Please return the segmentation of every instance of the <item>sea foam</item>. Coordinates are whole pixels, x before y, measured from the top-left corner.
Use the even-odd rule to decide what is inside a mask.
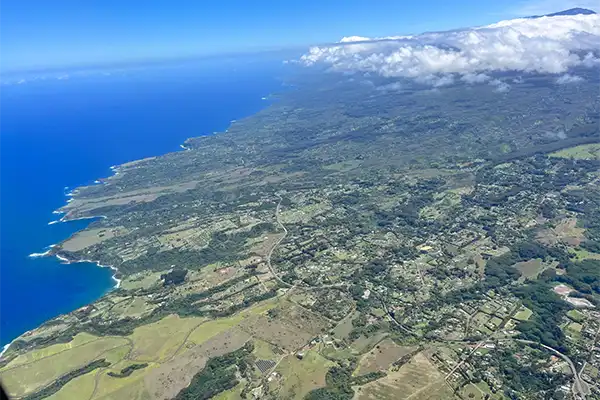
[[[39,253],[30,253],[28,257],[32,258],[36,258],[45,257],[49,255],[50,255],[50,250],[45,251],[47,252]]]

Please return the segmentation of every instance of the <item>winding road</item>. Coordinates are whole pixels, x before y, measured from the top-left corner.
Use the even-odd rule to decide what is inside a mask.
[[[271,248],[266,257],[266,263],[268,268],[270,272],[277,281],[284,286],[290,288],[298,288],[304,290],[312,290],[332,288],[347,287],[350,285],[347,283],[339,283],[307,286],[295,284],[293,285],[281,279],[277,274],[273,268],[271,260],[273,253],[275,249],[288,235],[288,231],[281,221],[279,217],[279,213],[280,211],[282,198],[279,196],[279,201],[276,208],[275,215],[276,221],[280,227],[284,231],[284,235],[277,240]]]
[[[285,227],[281,222],[279,218],[279,213],[281,205],[282,199],[280,196],[276,209],[275,215],[276,220],[279,225],[284,231],[284,235],[278,239],[276,243],[272,246],[267,255],[266,259],[268,268],[275,279],[281,284],[287,287],[293,287],[293,285],[281,279],[275,272],[273,268],[271,263],[271,259],[273,252],[278,245],[285,239],[288,233],[287,229]]]

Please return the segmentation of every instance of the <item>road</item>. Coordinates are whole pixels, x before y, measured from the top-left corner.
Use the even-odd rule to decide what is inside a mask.
[[[280,196],[276,209],[275,214],[276,221],[280,227],[284,231],[284,235],[277,240],[271,248],[266,257],[266,263],[269,270],[272,276],[282,285],[289,288],[296,288],[304,290],[312,290],[343,287],[347,287],[350,285],[347,283],[341,283],[318,285],[306,286],[297,284],[293,285],[283,280],[278,276],[273,267],[271,261],[272,255],[275,249],[288,235],[288,231],[280,220],[279,215],[282,200]]]
[[[291,288],[293,285],[281,279],[275,272],[273,268],[271,263],[271,259],[273,252],[278,245],[284,240],[288,233],[287,229],[285,227],[281,222],[279,218],[279,213],[282,199],[280,197],[276,208],[275,215],[276,220],[279,225],[284,231],[284,235],[278,239],[276,243],[272,246],[267,255],[266,259],[268,268],[273,276],[278,282],[284,286]]]
[[[589,353],[590,353],[588,357],[591,357],[595,345],[600,335],[600,324],[592,341],[589,349]],[[581,377],[584,371],[587,364],[587,359],[583,364],[579,372],[579,377],[581,381],[586,381]],[[587,383],[594,385],[594,383],[588,381]]]
[[[574,376],[573,393],[581,396],[581,398],[585,398],[590,392],[588,385],[582,380],[581,380],[579,375],[574,364],[571,359],[557,350],[553,348],[537,342],[527,340],[519,339],[515,339],[515,341],[526,344],[536,345],[545,349],[553,353],[567,362]]]
[[[503,339],[506,340],[514,340],[526,344],[537,345],[553,353],[567,362],[574,376],[573,393],[584,399],[590,392],[588,385],[581,378],[573,362],[568,357],[557,350],[548,346],[536,342],[520,339]],[[292,289],[296,287],[309,290],[312,289],[320,289],[344,286],[346,284],[338,284],[324,285],[305,287],[293,285],[282,280],[275,272],[271,263],[271,256],[276,247],[286,238],[288,231],[284,225],[280,221],[279,215],[282,199],[280,196],[275,213],[275,217],[278,224],[285,233],[273,246],[267,255],[267,265],[274,278],[281,284]],[[486,343],[491,342],[489,337],[477,343],[469,355],[459,362],[446,376],[446,380],[477,350]],[[400,323],[394,318],[390,314],[386,304],[382,300],[381,302],[385,312],[395,324],[408,334],[415,335],[414,332]]]

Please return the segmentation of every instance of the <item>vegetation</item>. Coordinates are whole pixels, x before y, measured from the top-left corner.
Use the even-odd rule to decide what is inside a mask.
[[[593,313],[600,305],[600,215],[599,162],[589,150],[598,147],[598,71],[576,71],[585,80],[576,85],[557,85],[555,76],[532,74],[522,78],[508,71],[493,79],[523,81],[500,95],[490,85],[453,83],[430,92],[417,83],[406,82],[398,92],[388,90],[393,78],[303,74],[288,78],[294,89],[284,93],[268,108],[231,126],[227,134],[188,139],[185,150],[117,167],[119,174],[98,185],[79,188],[72,201],[62,209],[72,218],[103,214],[88,229],[118,233],[99,236],[79,250],[60,244],[51,251],[75,260],[91,259],[118,268],[123,285],[87,307],[59,317],[17,339],[0,360],[0,377],[14,397],[23,397],[102,355],[111,363],[128,357],[126,367],[98,380],[99,391],[119,386],[121,397],[144,391],[172,398],[176,382],[189,381],[191,372],[169,367],[201,361],[194,355],[203,354],[211,360],[177,398],[209,398],[236,386],[235,393],[273,398],[348,399],[355,395],[353,386],[367,385],[359,396],[398,398],[398,393],[436,395],[449,397],[446,382],[459,394],[465,385],[488,393],[531,399],[550,398],[568,379],[562,360],[549,360],[548,352],[518,345],[522,339],[550,346],[576,362],[586,360],[591,368],[600,368],[592,334],[600,327]],[[354,376],[357,353],[377,354],[376,343],[384,337],[412,353],[389,357],[363,375]],[[232,352],[251,334],[273,347],[264,360],[280,364],[268,378],[250,367],[250,345]],[[164,382],[155,380],[145,362],[171,372]],[[76,339],[82,331],[98,337],[95,345],[81,344]],[[467,357],[475,344],[485,340],[485,346]],[[112,379],[134,373],[144,379]],[[304,359],[283,356],[294,351],[305,355]],[[97,344],[93,357],[84,353]],[[461,367],[443,379],[462,360]]]
[[[253,352],[253,344],[249,342],[240,349],[222,356],[211,358],[207,363],[203,370],[194,376],[189,386],[178,393],[175,399],[180,400],[194,399],[195,400],[209,399],[217,394],[235,387],[239,382],[236,376],[237,373],[244,374],[248,367],[248,362],[247,357]]]
[[[165,274],[163,274],[159,277],[164,281],[164,286],[171,285],[176,285],[180,284],[184,282],[188,271],[184,269],[173,269],[173,270]]]
[[[41,389],[24,397],[25,400],[40,400],[51,396],[56,393],[71,380],[100,368],[105,368],[111,365],[104,359],[98,359],[78,369],[72,371],[55,380],[52,384]]]
[[[122,369],[121,369],[119,373],[115,373],[111,371],[108,372],[107,375],[117,378],[122,378],[130,376],[135,370],[146,368],[149,365],[146,363],[134,363]]]

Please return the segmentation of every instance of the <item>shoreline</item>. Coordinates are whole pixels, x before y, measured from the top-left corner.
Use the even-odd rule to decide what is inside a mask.
[[[119,273],[118,268],[112,265],[102,265],[99,261],[89,260],[71,260],[60,254],[60,250],[54,249],[69,238],[66,238],[58,244],[53,244],[47,247],[47,250],[41,253],[31,253],[28,257],[35,258],[55,256],[62,263],[69,264],[83,262],[91,263],[101,268],[110,268],[113,272],[111,279],[116,283],[113,287],[107,290],[103,296],[113,290],[121,287],[122,279],[116,278]],[[73,201],[79,193],[79,188],[69,190],[69,186],[63,188],[66,199],[65,205],[56,210],[52,211],[52,215],[62,215],[60,219],[51,221],[46,224],[52,225],[63,222],[97,218],[108,218],[104,215],[73,218],[69,218],[69,211],[63,209]],[[102,178],[95,179],[92,185],[101,185],[106,184],[108,180],[124,173],[122,169],[127,164],[138,160],[138,159],[120,164],[116,164],[109,167],[112,174]],[[179,145],[179,149],[166,151],[150,158],[162,156],[174,152],[189,151],[193,149],[187,146],[187,140],[198,137],[211,135],[211,133],[207,133],[199,135],[192,135],[186,139]],[[211,132],[212,134],[221,134],[228,133],[231,126],[239,121],[234,119],[229,121],[225,127],[218,131]],[[5,345],[0,353],[0,359],[13,343],[29,331],[26,331],[20,334],[9,343]],[[247,118],[270,106],[269,103],[248,115],[242,116],[242,118]],[[270,94],[261,98],[261,100],[270,100]],[[72,233],[71,236],[86,229],[86,227]],[[87,304],[94,304],[101,296]],[[52,321],[57,316],[47,319]],[[283,86],[280,81],[280,88]],[[65,314],[70,314],[73,310]]]
[[[9,348],[12,344],[13,344],[14,340],[9,343],[3,346],[3,348],[1,352],[0,353],[0,359],[4,354]],[[27,333],[26,331],[25,333]]]
[[[115,286],[114,284],[113,289],[119,289],[122,281],[123,280],[116,277],[116,274],[120,272],[118,270],[116,267],[109,265],[103,265],[98,261],[89,260],[85,259],[79,260],[70,260],[58,253],[56,253],[55,256],[57,258],[64,264],[87,263],[94,264],[101,268],[110,268],[114,273],[111,278],[115,281]]]

